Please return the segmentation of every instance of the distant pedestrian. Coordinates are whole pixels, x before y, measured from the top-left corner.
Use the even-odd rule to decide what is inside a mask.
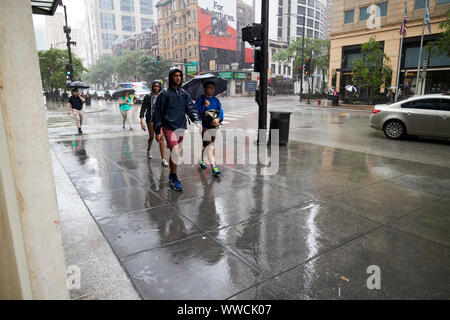
[[[398,91],[398,100],[402,100],[403,98],[403,92],[401,88],[399,88]]]
[[[147,128],[149,132],[148,146],[147,149],[147,158],[152,159],[151,149],[152,143],[154,139],[154,114],[156,102],[162,88],[161,82],[159,80],[155,80],[152,84],[151,94],[145,95],[140,111],[140,123],[143,130],[145,131],[146,129],[144,122],[144,118],[145,116]],[[163,166],[169,166],[168,162],[165,159],[165,147],[164,140],[160,138],[159,144],[160,152]]]
[[[218,127],[223,121],[224,116],[222,107],[219,99],[213,96],[215,88],[214,82],[207,81],[204,85],[204,94],[197,99],[195,105],[198,113],[202,121],[203,131],[202,130],[203,143],[202,156],[199,164],[202,169],[206,169],[207,166],[204,160],[205,152],[211,166],[212,174],[217,177],[222,173],[217,167],[215,161],[215,156],[214,143]]]
[[[391,90],[389,88],[387,95],[386,94],[387,102],[387,103],[391,103],[393,98],[393,94]]]
[[[134,103],[132,97],[130,97],[129,91],[125,91],[124,97],[123,95],[119,100],[120,110],[123,120],[123,129],[125,129],[125,125],[126,123],[129,125],[129,129],[132,130],[134,129],[131,126],[131,119],[132,105],[134,105]]]
[[[82,111],[83,107],[83,103],[85,103],[85,99],[79,94],[78,89],[74,88],[72,91],[72,95],[68,100],[68,114],[70,117],[72,111],[75,119],[79,134],[82,134],[81,125],[82,127],[83,119],[83,113]]]
[[[202,127],[200,118],[189,94],[181,88],[183,77],[182,71],[176,67],[172,67],[169,73],[169,87],[161,92],[157,99],[154,117],[154,128],[157,142],[161,141],[163,134],[166,140],[167,146],[171,151],[169,163],[170,169],[169,181],[172,188],[177,191],[181,191],[183,188],[177,176],[177,160],[179,159],[184,133],[187,128],[185,113],[195,123],[201,133]]]

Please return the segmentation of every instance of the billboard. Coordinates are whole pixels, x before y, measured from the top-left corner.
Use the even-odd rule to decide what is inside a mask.
[[[244,63],[249,64],[255,63],[254,62],[254,56],[253,49],[249,43],[245,42],[245,49],[244,56],[245,54]]]
[[[198,0],[198,11],[200,39],[200,46],[221,49],[236,51],[237,45],[237,39],[236,6],[236,0]]]

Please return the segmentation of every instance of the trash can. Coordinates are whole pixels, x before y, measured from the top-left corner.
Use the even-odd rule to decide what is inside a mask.
[[[91,104],[91,97],[87,97],[85,98],[86,102],[86,106],[90,106]]]
[[[332,106],[338,106],[339,104],[339,95],[334,95],[332,98]]]
[[[279,144],[287,144],[289,139],[289,130],[290,118],[291,112],[279,112],[271,111],[270,114],[271,116],[270,120],[269,143],[271,142],[271,133],[272,129],[278,129],[279,131]]]

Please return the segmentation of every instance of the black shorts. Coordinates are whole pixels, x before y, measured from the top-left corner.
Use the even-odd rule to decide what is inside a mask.
[[[202,134],[203,142],[203,146],[204,148],[208,146],[209,144],[214,143],[216,135],[218,129],[216,128],[211,128],[209,129],[203,128]]]

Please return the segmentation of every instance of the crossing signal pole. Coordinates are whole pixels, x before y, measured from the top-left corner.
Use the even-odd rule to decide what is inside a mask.
[[[69,67],[68,68],[66,64],[66,75],[68,79],[72,82],[73,82],[73,66],[71,48],[71,36],[70,38],[71,29],[68,25],[66,6],[61,4],[63,3],[61,2],[59,3],[64,7],[65,21],[65,25],[63,28],[63,30],[66,35],[68,52],[69,63]]]
[[[262,0],[261,15],[261,23],[259,24],[254,23],[253,25],[242,28],[242,39],[255,47],[254,54],[254,71],[260,73],[260,83],[259,90],[257,90],[255,99],[259,106],[258,130],[267,129],[267,98],[268,76],[268,43],[269,9],[269,0]],[[262,143],[266,143],[266,141],[260,141],[258,136],[258,144]]]

